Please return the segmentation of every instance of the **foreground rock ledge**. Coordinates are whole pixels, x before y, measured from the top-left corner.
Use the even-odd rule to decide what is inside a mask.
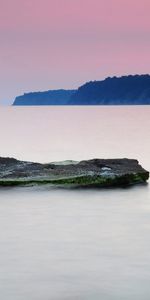
[[[122,187],[141,183],[145,183],[149,178],[149,172],[142,168],[139,164],[137,160],[131,159],[95,159],[82,161],[78,162],[74,161],[69,161],[54,163],[50,163],[44,164],[21,161],[17,160],[13,158],[0,158],[0,186],[12,186],[25,185],[48,184],[57,186],[70,187]]]

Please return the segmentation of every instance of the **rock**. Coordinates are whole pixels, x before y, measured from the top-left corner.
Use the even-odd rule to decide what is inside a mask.
[[[0,186],[34,185],[37,184],[49,184],[57,186],[72,187],[121,187],[128,186],[141,183],[145,183],[149,178],[149,172],[142,168],[139,164],[137,160],[131,159],[94,159],[77,162],[73,161],[68,161],[57,163],[52,163],[44,164],[21,161],[17,160],[13,158],[0,158]]]

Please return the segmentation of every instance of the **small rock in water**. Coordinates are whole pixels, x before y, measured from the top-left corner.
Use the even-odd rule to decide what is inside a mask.
[[[44,164],[21,161],[17,160],[13,158],[0,158],[0,185],[3,186],[34,185],[37,184],[49,184],[57,186],[70,187],[117,187],[133,185],[141,183],[145,183],[149,178],[149,172],[144,169],[138,162],[137,160],[124,158],[122,159],[96,159],[86,160],[78,162],[72,161],[59,162]]]

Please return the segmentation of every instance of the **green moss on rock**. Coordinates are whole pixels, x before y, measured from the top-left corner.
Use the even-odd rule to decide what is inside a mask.
[[[98,187],[125,186],[131,185],[137,183],[142,183],[149,179],[149,174],[150,173],[146,172],[145,173],[129,174],[122,175],[120,176],[118,175],[110,177],[111,176],[96,176],[98,175],[90,176],[79,176],[66,178],[54,179],[55,180],[49,179],[7,179],[1,179],[0,182],[0,186],[14,186],[33,185],[37,184],[39,185],[43,185],[48,184],[64,186],[76,186],[83,187],[88,186],[86,187],[94,186]]]

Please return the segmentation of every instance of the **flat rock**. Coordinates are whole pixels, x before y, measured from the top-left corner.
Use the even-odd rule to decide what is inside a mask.
[[[71,187],[120,187],[132,185],[141,183],[145,183],[149,178],[149,172],[144,169],[139,163],[138,160],[125,158],[121,159],[95,159],[80,161],[81,162],[73,161],[56,162],[44,164],[22,161],[12,158],[6,158],[0,157],[0,185],[3,186],[31,185],[40,184],[49,184],[58,186]]]

